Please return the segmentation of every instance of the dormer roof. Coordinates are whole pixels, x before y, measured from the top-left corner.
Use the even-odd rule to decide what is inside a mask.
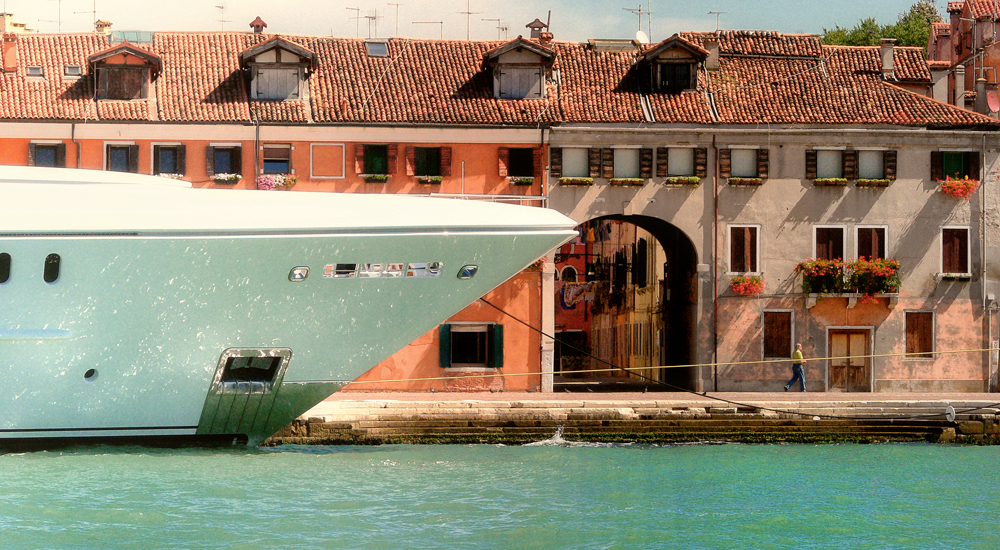
[[[277,36],[276,36],[243,51],[239,55],[239,60],[241,67],[246,67],[255,58],[265,52],[275,49],[282,49],[293,53],[308,62],[310,69],[315,69],[319,63],[319,58],[316,53],[300,45]]]
[[[88,64],[93,65],[102,62],[119,55],[125,56],[132,55],[144,60],[148,64],[153,66],[155,74],[161,72],[163,68],[163,61],[160,56],[147,50],[138,47],[126,41],[122,43],[92,54],[87,57]]]
[[[556,57],[556,51],[541,45],[533,41],[524,39],[521,35],[517,38],[486,52],[485,57],[485,61],[489,64],[495,64],[500,56],[508,52],[526,50],[539,56],[545,64],[549,64],[553,63]]]
[[[638,61],[649,61],[654,60],[661,56],[664,52],[680,49],[686,52],[699,61],[703,61],[710,54],[707,50],[685,39],[678,34],[675,34],[656,45],[639,57]]]

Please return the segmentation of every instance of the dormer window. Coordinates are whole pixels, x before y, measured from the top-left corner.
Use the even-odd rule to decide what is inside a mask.
[[[648,68],[649,84],[652,91],[658,93],[675,94],[688,90],[693,90],[697,88],[697,79],[698,69],[705,61],[709,55],[708,51],[682,38],[678,35],[674,35],[639,57],[639,62]]]
[[[538,99],[546,97],[546,84],[545,77],[549,66],[555,61],[555,52],[539,44],[519,38],[487,53],[486,60],[489,66],[493,68],[494,86],[494,97],[501,99]]]
[[[692,75],[694,72],[694,66],[690,63],[660,63],[656,64],[657,71],[656,85],[657,90],[664,93],[678,93],[687,89],[693,89]]]
[[[144,99],[150,96],[150,85],[155,77],[162,69],[162,59],[155,54],[137,47],[128,42],[91,55],[88,59],[97,75],[97,99],[114,100],[129,100]]]
[[[250,97],[256,100],[269,101],[296,100],[302,99],[305,93],[305,81],[318,62],[318,55],[297,44],[276,37],[240,53],[240,63],[248,70],[250,81]]]

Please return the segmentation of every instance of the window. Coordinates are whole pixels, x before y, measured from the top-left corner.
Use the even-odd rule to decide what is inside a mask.
[[[669,148],[667,156],[667,176],[691,176],[695,175],[695,149],[691,148]]]
[[[509,148],[508,175],[511,177],[534,177],[534,149],[530,148]]]
[[[905,317],[906,358],[933,358],[932,353],[934,349],[934,317],[933,312],[925,311],[907,311]]]
[[[363,145],[364,153],[363,174],[388,174],[388,145]]]
[[[153,168],[152,172],[154,175],[165,174],[175,174],[184,175],[186,172],[185,145],[153,145]]]
[[[840,178],[844,177],[842,157],[842,151],[836,150],[817,150],[817,174],[816,178]]]
[[[755,273],[760,271],[758,266],[759,248],[759,226],[734,226],[730,225],[730,273]]]
[[[857,226],[856,230],[857,258],[878,259],[882,259],[886,258],[886,227]]]
[[[57,167],[65,167],[65,144],[60,143],[54,144],[30,143],[28,154],[28,166]]]
[[[678,93],[694,87],[692,78],[693,70],[693,65],[689,63],[662,63],[657,65],[658,71],[657,87],[660,92],[669,93]]]
[[[588,177],[589,173],[589,160],[588,149],[582,148],[562,148],[562,166],[561,177]]]
[[[951,151],[932,151],[931,156],[931,180],[942,181],[945,177],[960,178],[968,177],[972,179],[980,179],[980,156],[978,151],[955,152]]]
[[[291,147],[286,145],[281,145],[277,146],[263,146],[263,174],[289,174],[292,172],[290,155]]]
[[[148,69],[141,67],[124,67],[105,66],[97,69],[98,75],[98,99],[122,100],[141,99],[147,97],[147,91],[148,81],[147,77]]]
[[[613,173],[615,178],[636,178],[640,177],[640,149],[630,149],[616,148],[614,151],[614,171]]]
[[[299,89],[300,81],[300,69],[296,67],[257,67],[253,84],[254,98],[260,100],[282,100],[299,99],[300,93]]]
[[[44,261],[43,274],[43,278],[46,283],[54,283],[59,277],[61,259],[58,254],[53,253],[46,256]]]
[[[859,178],[864,179],[884,179],[886,174],[883,151],[871,151],[863,150],[858,152],[859,174]]]
[[[756,149],[736,149],[731,151],[731,177],[746,177],[751,178],[758,177],[758,161]]]
[[[105,169],[109,171],[138,173],[138,146],[131,144],[108,144],[106,147],[106,162]]]
[[[27,77],[33,77],[40,78],[44,77],[44,72],[43,67],[39,66],[26,66],[25,73]]]
[[[441,148],[435,147],[416,147],[414,150],[414,175],[419,176],[441,176]]]
[[[951,275],[970,276],[971,274],[968,242],[969,232],[968,228],[942,228],[942,273]]]
[[[242,156],[241,147],[237,145],[220,145],[216,146],[209,146],[206,151],[206,160],[208,175],[213,176],[217,174],[242,174],[241,165]]]
[[[814,227],[814,257],[818,259],[831,260],[844,258],[844,245],[845,231],[843,227]]]
[[[560,280],[571,283],[576,283],[578,275],[576,268],[572,266],[565,266],[562,270],[560,276]]]
[[[68,77],[77,78],[83,75],[81,65],[64,65],[64,77]]]
[[[769,311],[765,310],[763,316],[764,325],[763,329],[764,351],[764,358],[787,358],[791,356],[793,338],[792,331],[793,311]]]
[[[542,78],[543,70],[542,66],[520,67],[500,66],[498,70],[499,80],[499,99],[536,99],[545,97],[545,89]]]
[[[442,368],[503,368],[503,325],[497,324],[444,324],[439,327],[440,347],[440,363]]]
[[[370,57],[380,57],[382,58],[389,57],[388,43],[385,41],[379,41],[367,40],[364,42],[367,55]]]

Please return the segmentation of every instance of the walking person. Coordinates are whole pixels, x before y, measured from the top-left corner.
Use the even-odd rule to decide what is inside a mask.
[[[792,365],[793,377],[784,387],[784,391],[788,391],[791,386],[798,380],[801,382],[801,391],[806,393],[806,382],[803,365],[805,361],[803,356],[801,343],[797,343],[796,348],[792,355]]]

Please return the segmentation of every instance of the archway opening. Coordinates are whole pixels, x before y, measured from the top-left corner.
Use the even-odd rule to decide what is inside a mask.
[[[555,387],[557,391],[675,391],[694,389],[696,368],[671,366],[695,364],[698,308],[697,253],[692,242],[680,229],[661,219],[645,216],[621,215],[595,218],[578,226],[579,236],[559,249],[555,259],[558,278],[556,285],[556,326]],[[576,274],[575,280],[562,274]]]

